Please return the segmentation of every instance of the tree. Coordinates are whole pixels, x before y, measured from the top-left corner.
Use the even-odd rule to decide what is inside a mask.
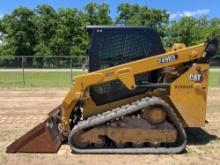
[[[75,9],[63,8],[56,10],[52,7],[48,5],[39,5],[33,10],[23,7],[16,8],[11,14],[6,15],[0,19],[0,55],[32,55],[36,57],[42,55],[46,56],[57,55],[67,55],[84,56],[86,48],[88,44],[88,37],[85,28],[86,25],[112,25],[113,23],[110,13],[110,9],[108,5],[104,3],[100,4],[94,3],[89,3],[80,11]],[[117,24],[129,25],[146,26],[156,29],[160,34],[165,47],[166,47],[176,42],[181,42],[187,45],[192,45],[204,42],[210,39],[215,38],[220,39],[220,19],[218,18],[209,19],[206,17],[197,18],[189,17],[182,17],[175,21],[169,22],[169,15],[166,10],[151,9],[142,5],[123,3],[118,6],[118,15],[115,22]]]
[[[58,11],[58,16],[57,27],[49,45],[53,54],[60,55],[80,55],[84,54],[84,52],[87,42],[86,34],[84,25],[80,14],[76,9],[63,8]]]
[[[169,14],[165,11],[167,10],[150,9],[144,6],[138,5],[139,4],[131,5],[127,3],[123,3],[118,6],[118,11],[119,15],[116,19],[116,24],[132,25],[136,25],[141,26],[139,25],[150,27],[155,29],[163,36],[164,29],[167,24],[168,24],[169,20]]]
[[[210,20],[210,25],[211,29],[210,32],[211,30],[210,37],[210,38],[219,39],[220,41],[220,19],[218,18],[214,18]]]
[[[6,44],[1,48],[1,55],[33,55],[34,53],[34,47],[36,43],[35,36],[35,32],[36,28],[33,19],[35,16],[34,12],[25,7],[21,7],[19,8],[14,10],[11,15],[6,15],[3,17],[1,26],[3,27],[5,36],[5,40]]]
[[[187,45],[192,45],[197,44],[201,42],[205,42],[203,41],[206,40],[207,32],[207,27],[208,25],[206,21],[206,18],[197,19],[193,17],[181,17],[180,20],[171,22],[171,24],[168,29],[167,32],[168,35],[168,39],[170,43],[184,43]]]
[[[47,5],[40,5],[34,10],[36,14],[36,16],[34,21],[36,28],[36,39],[37,43],[34,48],[35,54],[40,55],[51,55],[53,54],[49,46],[50,42],[56,31],[57,27],[57,21],[58,17],[57,13],[51,6]]]
[[[110,14],[110,10],[108,5],[104,3],[100,4],[94,3],[89,3],[84,7],[84,11],[85,20],[87,25],[111,25],[113,23],[112,19],[109,14]]]
[[[115,22],[116,24],[129,25],[144,25],[141,22],[140,16],[142,12],[142,7],[140,5],[134,4],[136,5],[131,5],[127,3],[124,3],[120,4],[117,8],[119,14],[120,15],[116,17],[116,21]]]

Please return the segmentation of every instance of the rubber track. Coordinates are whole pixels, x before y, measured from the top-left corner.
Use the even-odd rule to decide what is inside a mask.
[[[77,153],[126,153],[130,154],[139,153],[160,153],[165,154],[178,153],[184,150],[186,146],[187,142],[187,137],[184,129],[182,125],[177,116],[171,107],[165,102],[161,99],[157,97],[147,97],[130,104],[125,105],[119,108],[116,108],[110,111],[105,112],[91,117],[86,120],[80,121],[71,131],[68,137],[68,142],[72,150],[73,151]],[[166,110],[169,118],[172,121],[175,126],[180,137],[182,142],[179,146],[173,147],[161,147],[155,148],[151,147],[139,148],[108,148],[94,149],[96,148],[81,149],[74,146],[73,138],[72,138],[75,133],[81,130],[97,126],[98,125],[102,124],[117,118],[121,118],[123,116],[129,115],[142,109],[149,106],[157,105],[158,104],[162,104]]]

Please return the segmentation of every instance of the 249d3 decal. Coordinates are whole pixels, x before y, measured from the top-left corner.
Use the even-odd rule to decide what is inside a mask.
[[[168,63],[173,61],[177,60],[177,55],[171,55],[158,59],[158,64]]]

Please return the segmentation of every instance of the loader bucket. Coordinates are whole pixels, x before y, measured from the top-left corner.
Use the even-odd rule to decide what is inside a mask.
[[[62,144],[63,140],[62,136],[60,134],[56,123],[56,119],[54,117],[54,113],[52,116],[51,113],[55,111],[53,109],[53,111],[49,113],[49,118],[32,129],[24,135],[16,140],[11,144],[7,147],[6,153],[56,153]]]

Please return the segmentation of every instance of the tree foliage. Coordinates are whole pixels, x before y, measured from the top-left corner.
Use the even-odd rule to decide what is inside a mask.
[[[2,22],[3,32],[5,36],[5,40],[3,40],[7,43],[3,45],[1,49],[1,54],[10,55],[15,55],[13,54],[20,55],[26,54],[30,55],[34,54],[34,50],[33,50],[36,43],[35,37],[36,37],[35,33],[36,29],[34,23],[34,19],[35,15],[34,12],[25,7],[21,7],[19,8],[14,10],[11,15],[6,15],[2,20]]]
[[[169,18],[169,13],[165,10],[152,9],[145,6],[134,4],[123,3],[118,6],[118,15],[113,23],[113,21],[110,15],[110,9],[108,5],[104,3],[100,4],[94,3],[88,3],[81,11],[73,8],[61,8],[57,10],[48,5],[40,5],[32,10],[25,7],[20,7],[16,9],[10,14],[5,15],[4,17],[0,19],[0,56],[16,55],[49,56],[55,55],[60,56],[64,55],[83,56],[88,44],[88,38],[85,26],[88,25],[111,25],[116,24],[138,26],[146,26],[157,30],[160,34],[165,47],[166,47],[176,42],[183,43],[187,45],[192,45],[204,42],[210,39],[215,38],[220,39],[220,19],[218,18],[209,19],[206,17],[197,18],[191,17],[182,17],[178,20],[172,21]]]
[[[157,30],[162,35],[164,35],[164,29],[167,24],[168,24],[169,20],[169,15],[165,10],[151,9],[147,8],[147,7],[136,4],[135,5],[131,5],[127,3],[123,3],[118,6],[118,11],[119,15],[116,19],[116,23],[126,25],[138,25],[150,27]]]
[[[96,3],[91,3],[87,4],[84,8],[84,15],[86,23],[86,24],[91,25],[111,25],[113,23],[112,20],[112,19],[109,14],[110,14],[110,9],[108,5],[103,3],[99,5]]]
[[[36,32],[36,44],[34,48],[35,53],[36,55],[40,55],[44,54],[45,55],[49,55],[53,54],[52,50],[51,50],[49,45],[56,31],[57,25],[57,19],[58,17],[56,12],[51,6],[45,5],[40,5],[34,10],[36,15],[34,22],[35,22]]]
[[[86,25],[95,25],[100,24],[105,25],[109,25],[113,23],[110,14],[110,10],[108,4],[102,4],[90,3],[85,7],[83,11],[79,11],[75,9],[67,8],[61,8],[57,10],[48,5],[40,5],[35,8],[37,9],[31,10],[24,7],[20,7],[16,9],[9,15],[5,15],[3,19],[0,22],[0,40],[5,43],[0,43],[0,56],[15,55],[32,55],[36,56],[41,55],[48,56],[54,55],[58,56],[67,55],[73,55],[77,56],[84,55],[88,41],[87,34],[85,28]],[[4,41],[3,38],[3,33],[4,35]]]
[[[176,42],[179,43],[184,43],[187,45],[193,45],[198,44],[204,42],[208,40],[210,35],[212,31],[210,28],[210,22],[206,17],[202,17],[198,19],[197,19],[193,17],[183,17],[179,19],[181,20],[171,22],[167,29],[167,35],[165,39],[166,44],[168,45]]]

